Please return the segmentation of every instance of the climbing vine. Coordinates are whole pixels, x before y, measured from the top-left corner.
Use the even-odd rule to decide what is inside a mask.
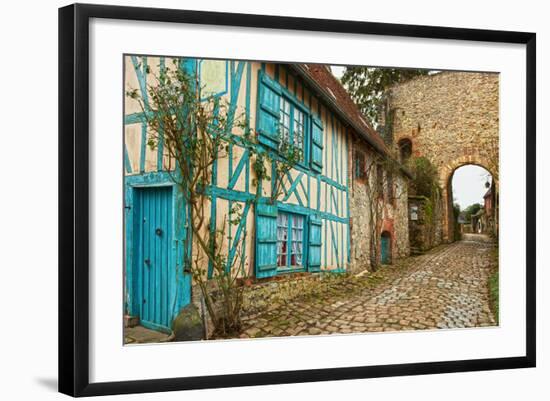
[[[277,154],[270,154],[266,152],[257,152],[254,160],[252,166],[255,173],[253,184],[256,185],[264,180],[272,182],[271,194],[269,200],[270,203],[274,203],[284,191],[284,186],[289,174],[293,167],[299,163],[303,157],[303,150],[283,139],[282,135],[278,134],[280,144]],[[272,175],[270,177],[267,166],[271,166]],[[257,197],[261,195],[258,190]]]
[[[361,111],[369,120],[372,125],[377,129],[379,124],[381,113],[385,113],[384,106],[384,94],[393,84],[404,82],[415,77],[428,74],[430,70],[413,69],[383,68],[360,66],[347,66],[341,80],[343,84]]]
[[[193,253],[184,252],[183,270],[178,273],[190,272],[194,282],[200,290],[206,308],[214,326],[214,335],[220,337],[230,336],[239,332],[241,326],[240,315],[243,299],[243,288],[238,279],[247,275],[244,247],[248,235],[244,211],[261,198],[262,181],[272,181],[271,202],[275,201],[289,171],[301,156],[296,149],[281,138],[281,154],[275,158],[257,145],[257,136],[250,128],[243,112],[237,112],[236,107],[218,97],[211,96],[201,100],[199,94],[200,90],[197,78],[186,73],[181,59],[173,59],[172,65],[159,65],[159,74],[153,73],[148,65],[143,67],[148,76],[145,94],[136,88],[127,88],[126,96],[138,102],[147,124],[147,145],[154,150],[162,146],[165,162],[163,167],[170,175],[190,210],[188,224],[192,235],[186,235],[184,249],[189,249],[192,241]],[[257,190],[255,199],[244,202],[230,202],[230,210],[221,222],[215,223],[211,214],[213,169],[218,160],[228,157],[231,146],[240,146],[250,152]],[[240,241],[235,244],[228,233],[230,226],[239,226],[242,231]],[[235,127],[241,131],[242,135],[233,134]],[[271,176],[267,170],[271,164]]]
[[[407,166],[414,176],[410,186],[410,194],[424,197],[425,201],[424,207],[425,219],[429,228],[428,234],[432,239],[435,234],[437,219],[440,213],[442,191],[438,181],[438,173],[436,168],[426,157],[417,157],[409,159]]]
[[[370,266],[373,271],[377,270],[381,263],[380,251],[379,246],[380,235],[382,231],[383,221],[387,213],[387,205],[399,200],[406,195],[405,187],[399,184],[399,180],[394,180],[393,177],[397,177],[402,173],[398,164],[392,160],[380,154],[373,151],[366,157],[364,165],[364,172],[367,182],[365,189],[367,211],[369,218],[369,222],[366,226],[368,233],[369,242]]]

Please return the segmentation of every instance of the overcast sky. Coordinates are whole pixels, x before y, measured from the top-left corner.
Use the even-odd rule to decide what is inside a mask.
[[[462,210],[475,203],[479,203],[483,205],[483,196],[487,191],[485,184],[487,180],[491,181],[489,172],[483,168],[475,165],[467,165],[456,170],[453,176],[452,183],[452,187],[454,202],[459,204],[461,209]]]
[[[331,68],[333,75],[340,79],[344,72],[345,71],[345,67],[343,66],[331,66]]]

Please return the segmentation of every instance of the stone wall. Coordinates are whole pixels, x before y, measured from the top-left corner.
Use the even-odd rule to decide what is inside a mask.
[[[272,279],[255,281],[251,285],[247,285],[243,292],[243,315],[248,316],[260,313],[271,308],[277,307],[285,303],[290,302],[296,298],[312,290],[312,287],[322,280],[326,282],[330,280],[333,273],[319,272],[321,273],[301,273],[278,276]]]
[[[412,143],[412,155],[427,157],[439,172],[445,207],[444,235],[447,240],[453,239],[449,235],[452,230],[449,220],[452,210],[452,194],[449,189],[451,176],[458,167],[468,164],[476,164],[485,168],[494,175],[498,162],[499,110],[499,75],[495,73],[476,73],[447,71],[417,78],[395,86],[389,91],[389,106],[394,112],[392,128],[395,145],[402,139],[409,139]],[[486,145],[492,142],[493,148]]]
[[[395,213],[394,222],[394,227],[396,239],[395,257],[400,258],[405,257],[410,255],[410,245],[408,221],[408,179],[402,175],[398,177],[396,184],[398,188],[395,193],[399,193],[399,197],[395,200],[394,215]]]
[[[354,164],[355,152],[349,158],[351,165],[349,169],[352,173],[350,177],[350,188],[351,246],[350,271],[358,271],[370,268],[371,252],[370,244],[373,224],[371,220],[371,212],[370,205],[372,196],[367,193],[370,187],[375,185],[375,175],[372,171],[368,180],[355,177],[355,169]],[[394,196],[391,200],[384,196],[383,203],[383,211],[381,224],[376,235],[379,237],[383,231],[388,231],[391,236],[391,251],[392,261],[409,255],[408,206],[407,202],[408,184],[407,178],[399,173],[393,173],[393,192]],[[367,165],[374,155],[373,150],[361,141],[355,141],[352,146],[353,152],[360,151],[367,156]]]
[[[442,213],[443,209],[441,203],[435,205],[428,198],[421,196],[409,196],[408,200],[409,216],[409,237],[411,254],[421,254],[430,249],[442,243],[442,223],[443,217]]]

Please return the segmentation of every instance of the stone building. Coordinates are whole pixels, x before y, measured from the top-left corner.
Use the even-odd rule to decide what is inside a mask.
[[[367,269],[379,263],[384,264],[391,264],[394,259],[408,256],[410,252],[409,245],[409,232],[407,211],[408,187],[408,181],[411,177],[409,173],[397,164],[392,168],[382,168],[388,164],[380,162],[380,153],[366,143],[355,140],[352,147],[354,153],[350,159],[353,164],[351,169],[350,196],[351,261],[351,269],[356,270]],[[380,148],[387,149],[381,140]]]
[[[473,232],[481,234],[486,234],[494,237],[498,237],[498,221],[496,218],[496,197],[495,186],[491,184],[484,196],[484,203],[480,210],[471,216],[471,224]]]
[[[493,181],[484,196],[484,207],[486,218],[487,233],[491,235],[496,238],[498,238],[498,230],[499,226],[498,223],[497,208],[498,202],[496,188]]]
[[[387,107],[386,130],[397,151],[405,158],[412,156],[424,156],[438,169],[439,181],[442,190],[443,214],[442,235],[443,241],[454,241],[454,220],[452,203],[453,197],[451,185],[452,177],[456,169],[467,164],[479,165],[490,172],[496,184],[495,190],[498,195],[498,149],[499,127],[499,75],[495,73],[479,73],[445,71],[419,77],[393,86],[387,93]]]

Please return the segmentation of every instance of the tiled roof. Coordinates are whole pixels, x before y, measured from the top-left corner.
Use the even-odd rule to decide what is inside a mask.
[[[368,122],[348,93],[339,81],[329,70],[325,65],[317,64],[296,64],[291,66],[306,79],[309,77],[316,85],[318,90],[325,94],[325,100],[328,100],[336,110],[341,112],[343,118],[352,126],[359,136],[363,138],[380,152],[391,157],[391,154],[383,140],[379,134]]]

